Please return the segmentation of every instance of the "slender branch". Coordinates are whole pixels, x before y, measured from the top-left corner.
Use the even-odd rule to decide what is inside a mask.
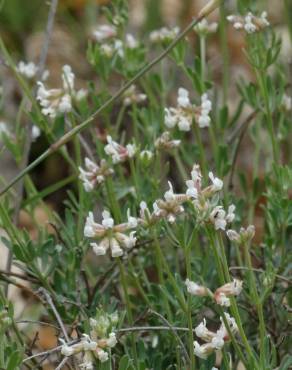
[[[58,346],[53,348],[46,351],[40,352],[26,358],[21,362],[23,363],[29,361],[38,357],[45,356],[52,354],[61,350],[63,346],[64,345],[60,345]],[[77,343],[79,341],[74,340],[67,344],[70,345]]]
[[[184,345],[184,344],[179,336],[176,331],[175,327],[174,327],[169,323],[167,319],[166,319],[159,313],[151,309],[149,309],[149,313],[151,313],[156,316],[160,318],[169,328],[173,333],[181,347],[182,350],[187,361],[190,363],[190,359],[186,349]]]
[[[48,323],[43,321],[31,320],[27,319],[25,320],[20,320],[15,322],[18,324],[33,324],[45,326],[51,327],[59,331],[60,331],[60,328],[57,326],[50,323]]]
[[[50,7],[47,24],[45,36],[42,49],[41,52],[38,65],[38,77],[40,78],[44,71],[46,61],[48,53],[48,50],[50,42],[53,29],[54,21],[57,8],[58,4],[58,0],[52,0],[50,6]]]
[[[32,277],[22,274],[10,271],[8,271],[0,269],[0,275],[4,275],[16,277],[20,279],[25,280],[36,283],[37,281],[38,280],[33,277]]]
[[[61,370],[65,364],[66,364],[69,359],[69,357],[64,357],[60,364],[57,366],[55,370]]]
[[[136,326],[138,327],[134,327],[122,328],[118,330],[116,330],[116,333],[125,333],[135,331],[157,331],[164,330],[169,331],[173,330],[173,329],[177,331],[188,332],[189,330],[188,328],[172,326]],[[193,331],[194,332],[195,332],[194,328]]]
[[[84,121],[67,132],[64,136],[54,143],[34,161],[31,163],[14,178],[0,192],[0,196],[4,194],[8,190],[24,176],[50,155],[57,151],[57,150],[68,142],[77,134],[87,127],[93,120],[93,119],[123,95],[124,92],[138,80],[143,76],[157,64],[166,57],[179,42],[192,30],[194,26],[207,16],[210,13],[216,9],[214,7],[210,7],[210,9],[205,9],[202,13],[197,19],[193,19],[188,25],[169,45],[166,49],[143,68],[131,79],[127,82],[109,99],[103,104]]]
[[[292,280],[281,275],[275,274],[275,277],[289,284],[290,285],[292,285]],[[249,268],[247,267],[236,266],[234,267],[230,267],[229,270],[249,270]],[[253,268],[252,267],[252,271],[258,272],[260,273],[264,273],[265,271],[261,269]]]
[[[239,135],[238,141],[236,146],[235,149],[232,161],[229,179],[228,185],[228,189],[232,189],[233,185],[233,179],[237,160],[239,152],[240,146],[247,130],[250,123],[255,117],[258,112],[254,111],[248,116],[244,122],[240,125],[238,129],[235,130],[230,136],[227,140],[228,145],[229,144]]]
[[[69,342],[69,338],[63,322],[55,306],[51,297],[47,291],[43,288],[40,288],[39,291],[40,292],[45,296],[47,302],[50,306],[57,320],[65,338],[66,342]]]

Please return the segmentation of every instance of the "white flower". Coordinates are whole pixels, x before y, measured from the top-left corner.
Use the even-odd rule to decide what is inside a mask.
[[[128,222],[116,225],[114,223],[113,219],[108,211],[103,211],[102,216],[103,218],[101,224],[95,223],[92,212],[90,212],[86,220],[84,231],[84,236],[90,238],[99,239],[98,243],[94,242],[90,243],[91,246],[96,255],[105,255],[108,249],[112,250],[111,251],[112,257],[117,257],[122,256],[124,252],[122,248],[128,249],[134,247],[136,243],[135,232],[131,232],[128,236],[125,232],[136,227],[138,224],[138,220],[130,215],[128,211]]]
[[[285,111],[289,112],[292,108],[292,98],[286,94],[283,94],[281,105]]]
[[[96,349],[98,359],[102,362],[104,362],[108,361],[109,357],[107,352],[103,351],[103,350],[98,348],[97,351]]]
[[[191,174],[192,179],[186,181],[187,188],[186,194],[192,198],[197,199],[198,197],[198,195],[201,190],[201,185],[202,175],[199,166],[195,164],[192,169]]]
[[[35,125],[33,125],[32,128],[31,132],[32,138],[33,141],[37,139],[41,134],[41,131],[39,127]]]
[[[144,150],[140,152],[140,158],[143,160],[151,161],[149,160],[151,160],[153,156],[153,152],[152,152],[148,150]]]
[[[37,99],[42,108],[42,113],[49,116],[54,119],[58,114],[62,114],[70,112],[72,109],[72,96],[75,96],[74,85],[75,76],[70,66],[68,65],[64,65],[62,71],[63,88],[55,89],[47,89],[41,81],[38,81]]]
[[[160,218],[166,218],[168,222],[172,223],[176,221],[176,216],[184,212],[184,207],[183,209],[182,203],[189,199],[186,194],[175,194],[173,190],[172,183],[168,182],[169,186],[169,190],[165,191],[164,198],[166,200],[159,199],[153,203],[153,213],[155,217]]]
[[[235,279],[231,282],[225,284],[216,290],[214,294],[214,297],[217,303],[221,305],[228,305],[223,303],[227,302],[225,298],[231,296],[237,296],[241,293],[242,289],[242,285],[243,283],[241,280]]]
[[[114,141],[113,140],[111,136],[107,136],[107,140],[108,144],[106,145],[104,149],[106,154],[112,157],[113,163],[119,163],[131,158],[135,155],[137,151],[137,147],[133,144],[127,144],[126,147],[123,146]]]
[[[191,103],[190,104],[189,93],[186,89],[182,88],[179,88],[178,93],[178,95],[177,102],[180,107],[186,108],[190,107]]]
[[[214,22],[212,23],[208,23],[207,19],[204,18],[203,20],[199,22],[195,28],[195,31],[200,35],[205,36],[209,34],[214,33],[217,31],[218,27],[218,23]]]
[[[133,35],[128,33],[127,35],[126,33],[125,43],[126,47],[130,49],[134,49],[138,47],[139,46],[139,42],[137,41]]]
[[[107,340],[107,346],[111,348],[113,348],[117,343],[117,341],[115,333],[113,333],[113,332],[109,334],[109,338]]]
[[[209,99],[207,94],[203,94],[201,97],[201,110],[200,114],[198,118],[198,123],[200,128],[208,127],[210,123],[211,120],[209,115],[212,109],[212,103]]]
[[[180,29],[178,27],[172,28],[174,29],[169,29],[165,27],[162,28],[158,30],[155,30],[151,32],[149,38],[152,43],[158,43],[169,42],[175,39],[176,37],[179,33]]]
[[[203,323],[202,321],[195,329],[195,333],[197,336],[198,337],[208,342],[212,340],[212,339],[216,334],[213,332],[207,329],[206,325],[206,321],[207,320],[203,319]]]
[[[73,91],[74,87],[74,84],[75,76],[70,65],[64,65],[62,69],[63,73],[62,74],[63,86],[64,90],[69,91]]]
[[[17,69],[18,72],[25,77],[29,79],[32,79],[37,76],[36,75],[38,71],[38,67],[32,62],[26,63],[22,61],[21,60],[18,64]]]
[[[169,131],[165,131],[161,136],[156,139],[155,144],[155,148],[157,148],[159,150],[169,150],[175,148],[176,148],[180,145],[181,141],[182,140],[171,140]]]
[[[226,217],[226,222],[228,223],[232,223],[235,217],[235,213],[234,212],[236,207],[234,207],[236,206],[232,204],[232,206],[231,204],[228,208],[228,211]]]
[[[225,230],[227,223],[225,218],[226,214],[222,206],[216,206],[212,211],[210,215],[210,220],[214,225],[216,230],[223,229],[221,230]]]
[[[133,104],[138,104],[144,102],[146,99],[147,101],[147,96],[145,94],[139,93],[137,91],[136,85],[131,85],[125,92],[123,95],[124,99],[123,98],[123,103],[125,106],[129,106]]]
[[[242,227],[240,229],[239,233],[234,230],[231,229],[226,232],[227,235],[230,240],[235,242],[239,244],[249,242],[252,240],[255,234],[255,229],[254,225],[249,225],[246,229]]]
[[[113,174],[113,169],[109,168],[105,160],[103,159],[101,160],[99,165],[98,165],[94,162],[88,158],[86,156],[85,161],[85,171],[83,168],[79,167],[79,179],[83,182],[83,186],[86,192],[90,192],[91,191],[98,185],[105,181],[105,178],[110,175]]]
[[[62,354],[67,357],[72,356],[70,355],[74,354],[74,350],[72,346],[70,346],[65,343],[64,343],[61,348],[61,354]]]
[[[247,15],[243,17],[234,15],[231,15],[227,16],[227,20],[231,23],[232,23],[234,28],[238,30],[244,29],[248,34],[251,34],[259,31],[270,25],[269,21],[267,19],[267,13],[266,11],[262,12],[262,13],[260,17],[258,17],[251,13],[252,12],[247,13]]]
[[[6,136],[9,137],[11,134],[10,130],[8,129],[7,124],[6,122],[1,121],[0,124],[0,140],[2,140],[2,138]]]
[[[187,288],[188,293],[192,294],[190,295],[201,296],[206,296],[208,293],[208,289],[203,286],[201,286],[194,282],[189,280],[190,279],[186,279],[185,284]]]
[[[212,338],[211,343],[211,344],[213,348],[218,350],[223,348],[224,344],[225,343],[223,338],[222,335],[219,334],[221,333],[217,334]]]
[[[202,345],[201,345],[196,341],[194,341],[194,354],[200,358],[203,359],[207,359],[207,358],[210,354],[214,352],[214,348],[210,343],[206,343]]]
[[[220,292],[220,293],[216,295],[216,300],[217,304],[219,304],[221,306],[230,307],[230,300],[224,293]]]
[[[106,24],[96,27],[96,28],[93,32],[93,36],[97,42],[101,42],[100,43],[104,41],[114,37],[117,35],[117,31],[115,27],[111,25],[107,25]]]
[[[209,177],[212,183],[211,188],[211,189],[213,192],[217,192],[221,190],[223,187],[223,181],[220,179],[216,177],[215,178],[212,172],[209,172]]]

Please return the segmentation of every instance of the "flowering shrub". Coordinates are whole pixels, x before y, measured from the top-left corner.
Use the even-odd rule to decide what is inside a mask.
[[[20,61],[0,42],[3,63],[18,82],[22,98],[17,115],[15,129],[4,120],[0,124],[1,151],[9,151],[18,167],[18,175],[10,181],[3,178],[0,208],[1,240],[8,259],[0,272],[0,368],[9,370],[26,368],[85,369],[153,370],[178,369],[227,370],[236,369],[257,370],[290,369],[292,364],[289,315],[291,311],[291,237],[292,215],[291,190],[292,176],[291,155],[291,86],[288,61],[281,55],[281,41],[267,12],[257,2],[245,1],[222,2],[210,0],[184,31],[177,27],[152,30],[142,37],[128,33],[128,9],[126,1],[117,0],[100,9],[108,21],[91,29],[86,55],[92,76],[83,87],[69,62],[61,68],[59,85],[50,81],[50,71],[44,64],[51,35],[50,26],[57,1],[52,1],[42,63]],[[53,167],[65,162],[67,170],[54,183],[44,188],[37,187],[38,164],[45,161],[54,153],[59,155]],[[244,46],[240,53],[250,77],[234,78],[227,32],[236,33]],[[11,292],[13,286],[20,288],[30,297],[20,314]],[[46,348],[40,344],[39,333],[44,326],[53,329],[54,344]],[[47,201],[48,196],[66,187],[63,203],[52,209]],[[30,216],[35,235],[20,226],[20,210]],[[42,142],[47,149],[34,160],[29,157],[32,146]],[[213,41],[222,45],[214,63],[208,52]],[[46,224],[41,224],[36,212],[40,207],[46,213]],[[213,11],[219,24],[208,19]],[[219,60],[220,74],[215,68]]]

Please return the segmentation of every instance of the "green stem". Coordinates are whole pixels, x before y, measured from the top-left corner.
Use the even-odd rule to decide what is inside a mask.
[[[272,145],[274,162],[279,163],[279,154],[276,137],[274,130],[274,127],[272,114],[270,106],[268,89],[267,89],[265,72],[261,70],[261,71],[256,70],[256,74],[258,81],[261,93],[264,100],[264,104],[265,104],[267,124],[268,130]]]
[[[187,313],[188,323],[189,333],[188,331],[189,337],[189,354],[191,362],[191,370],[195,370],[195,365],[196,365],[195,361],[194,350],[194,345],[193,326],[192,319],[191,300],[191,296],[192,295],[188,294],[187,299]],[[185,245],[183,249],[184,249],[186,268],[187,279],[191,280],[191,245]]]
[[[247,244],[246,241],[243,245],[245,261],[248,268],[249,283],[251,292],[252,299],[255,303],[256,308],[259,320],[260,343],[260,358],[261,364],[263,360],[264,362],[264,345],[266,333],[265,326],[263,310],[263,308],[261,300],[258,294],[254,272],[250,255],[248,242]]]
[[[118,257],[118,264],[120,272],[122,286],[124,294],[126,306],[127,315],[128,319],[130,325],[133,326],[133,317],[130,300],[129,298],[125,270],[124,266],[122,261]],[[137,353],[136,342],[134,333],[131,333],[130,335],[132,343],[133,359],[134,357],[135,364],[137,369],[139,368],[138,361],[138,357]]]

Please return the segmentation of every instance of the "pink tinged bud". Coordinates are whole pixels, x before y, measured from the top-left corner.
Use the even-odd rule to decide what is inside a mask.
[[[201,286],[192,281],[191,281],[188,279],[186,279],[185,284],[187,288],[188,293],[192,295],[199,296],[207,296],[208,294],[208,289],[203,286]]]
[[[217,304],[221,306],[228,307],[230,307],[230,300],[224,293],[220,293],[216,295],[215,293],[214,297],[215,299]]]
[[[226,233],[228,237],[231,241],[237,242],[240,242],[240,235],[235,231],[231,229],[229,231],[228,229]]]
[[[242,289],[242,286],[243,282],[239,280],[235,279],[234,278],[233,282],[229,283],[226,284],[216,290],[214,294],[214,298],[218,304],[222,305],[223,306],[228,306],[231,304],[230,303],[227,297],[232,296],[237,296],[241,293]]]

